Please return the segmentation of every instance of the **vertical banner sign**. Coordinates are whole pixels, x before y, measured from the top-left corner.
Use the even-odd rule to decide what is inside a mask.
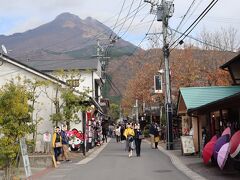
[[[25,138],[21,138],[20,141],[20,146],[22,155],[23,163],[25,171],[26,176],[27,178],[31,176],[32,174],[30,165],[29,160],[28,154],[27,151],[27,147]]]
[[[86,128],[87,139],[90,140],[88,139],[89,137],[89,123],[91,120],[91,111],[87,111],[87,115]]]

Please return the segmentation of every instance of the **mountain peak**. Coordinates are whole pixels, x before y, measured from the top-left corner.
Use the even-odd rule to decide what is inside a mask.
[[[56,20],[63,21],[70,20],[77,21],[82,20],[76,15],[72,14],[68,12],[64,12],[66,13],[63,13],[59,15],[54,19]]]
[[[64,57],[70,56],[75,58],[90,57],[95,53],[95,47],[96,41],[95,40],[98,35],[101,34],[101,37],[108,39],[111,32],[111,29],[94,18],[88,17],[85,19],[81,19],[76,15],[69,13],[63,13],[59,15],[52,21],[42,25],[34,29],[21,33],[16,34],[9,36],[0,36],[0,41],[14,51],[13,55],[24,59],[27,57],[38,60],[51,58],[56,59],[62,59],[64,55]],[[116,45],[117,47],[128,46],[134,46],[124,41],[120,41]],[[72,50],[77,50],[76,53]]]
[[[63,13],[57,16],[54,21],[55,22],[61,26],[61,27],[68,28],[74,28],[80,24],[82,23],[82,19],[81,19],[76,15],[66,12],[64,13]]]

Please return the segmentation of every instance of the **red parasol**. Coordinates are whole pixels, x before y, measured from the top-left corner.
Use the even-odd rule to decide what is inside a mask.
[[[209,164],[208,163],[211,158],[213,154],[214,148],[215,145],[217,140],[217,136],[215,136],[217,135],[213,136],[209,142],[204,146],[202,154],[203,160],[205,164]]]
[[[210,141],[215,141],[216,142],[218,138],[217,135],[214,135],[211,139]]]
[[[234,134],[231,139],[230,142],[230,156],[233,158],[239,154],[240,150],[240,130],[235,133]]]

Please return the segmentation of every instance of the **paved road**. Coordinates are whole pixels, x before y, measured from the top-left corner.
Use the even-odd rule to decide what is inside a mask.
[[[126,144],[117,143],[113,140],[111,140],[104,150],[94,159],[86,164],[68,163],[64,163],[58,168],[53,171],[47,173],[40,179],[44,180],[61,179],[70,180],[74,179],[91,180],[156,180],[188,180],[189,178],[182,173],[173,166],[169,158],[159,151],[155,149],[151,149],[147,143],[142,143],[142,148],[141,157],[134,156],[129,158],[126,151],[124,149]]]

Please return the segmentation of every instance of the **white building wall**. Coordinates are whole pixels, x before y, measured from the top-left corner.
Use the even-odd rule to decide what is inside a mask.
[[[50,119],[50,115],[54,113],[55,113],[55,107],[53,103],[49,98],[53,99],[55,96],[55,89],[54,84],[50,84],[46,87],[41,87],[37,88],[36,93],[36,94],[40,96],[36,99],[36,102],[34,108],[33,117],[34,119],[38,118],[42,119],[39,124],[37,128],[38,133],[36,145],[36,149],[37,151],[41,151],[43,147],[42,144],[42,134],[48,131],[51,133],[53,132],[53,128],[54,126],[51,120]],[[0,67],[0,87],[1,87],[11,80],[13,80],[17,82],[17,76],[21,77],[21,80],[28,79],[35,81],[35,80],[44,81],[45,79],[18,67],[6,62],[4,62]]]
[[[99,70],[81,70],[80,72],[80,76],[76,76],[72,78],[75,79],[80,79],[80,86],[75,88],[77,90],[81,92],[88,89],[91,91],[88,95],[91,97],[95,98],[95,92],[94,94],[95,88],[95,79],[100,79],[99,72]],[[69,79],[67,78],[63,78],[57,77],[60,79],[65,82]],[[55,74],[51,72],[50,75],[55,76],[56,76]],[[100,88],[99,90],[99,95],[100,93]]]

